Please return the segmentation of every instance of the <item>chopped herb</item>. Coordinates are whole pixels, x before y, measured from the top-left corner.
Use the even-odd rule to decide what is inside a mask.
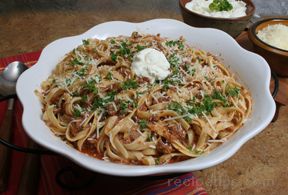
[[[177,54],[173,54],[169,57],[168,62],[170,63],[172,70],[173,74],[177,74],[179,71],[179,61],[180,59],[175,55]]]
[[[77,58],[73,58],[75,59],[71,60],[71,65],[74,65],[72,66],[77,65],[82,65],[85,63],[80,62]]]
[[[122,113],[126,113],[127,112],[128,104],[126,101],[121,101],[119,106],[121,114]]]
[[[114,99],[116,94],[117,93],[113,91],[108,93],[107,94],[106,96],[102,98],[98,97],[95,98],[93,103],[92,106],[92,110],[96,110],[98,108],[102,108],[108,103],[114,101]]]
[[[112,92],[108,92],[106,96],[104,97],[106,102],[108,103],[109,102],[115,101],[114,100],[116,93],[115,91],[110,91]]]
[[[70,78],[66,78],[64,81],[65,85],[69,86],[71,83],[72,82]]]
[[[171,47],[176,45],[179,47],[177,48],[183,50],[184,48],[184,44],[179,40],[175,41],[171,40],[172,41],[167,41],[166,40],[165,45]]]
[[[114,62],[116,62],[117,58],[117,55],[115,53],[111,53],[111,60]]]
[[[197,70],[190,65],[189,64],[185,64],[185,70],[189,75],[194,76],[196,71]]]
[[[189,102],[190,106],[190,108],[188,110],[189,113],[192,114],[196,115],[200,115],[204,112],[205,113],[209,113],[213,110],[216,105],[216,104],[210,96],[205,96],[201,103],[196,103],[195,101],[191,101]]]
[[[215,106],[216,106],[211,97],[207,96],[205,96],[203,100],[203,105],[205,110],[203,110],[209,113],[213,110]]]
[[[147,121],[145,120],[139,120],[138,124],[139,124],[141,130],[145,128],[147,128]]]
[[[222,93],[218,91],[214,91],[212,95],[213,100],[214,99],[217,99],[221,101],[222,103],[223,101],[224,107],[225,107],[229,106],[229,102],[228,102],[226,97],[223,95],[222,94]]]
[[[86,94],[82,96],[81,97],[81,101],[83,102],[87,102],[88,98],[87,94]]]
[[[177,102],[172,102],[168,105],[168,109],[171,110],[175,111],[176,112],[181,115],[185,114],[186,112],[185,108],[179,103]]]
[[[80,70],[76,72],[77,75],[81,77],[85,75],[86,73],[86,68],[81,68]]]
[[[106,77],[108,80],[112,80],[112,74],[113,73],[109,72]]]
[[[165,90],[169,89],[170,86],[175,85],[180,83],[180,80],[173,77],[169,77],[165,79],[162,81],[163,86],[162,89]]]
[[[93,103],[92,106],[92,110],[97,110],[95,109],[101,108],[105,106],[105,102],[103,98],[97,97],[99,98],[95,98]]]
[[[178,48],[181,50],[185,49],[184,48],[184,44],[182,42],[178,41]]]
[[[230,87],[226,89],[227,95],[232,96],[232,97],[239,96],[240,92],[240,88],[236,87]]]
[[[145,46],[137,45],[136,47],[138,52],[146,48]]]
[[[227,0],[213,0],[213,2],[209,4],[209,9],[212,11],[229,11],[233,9],[233,7],[231,3]]]
[[[90,92],[96,94],[98,93],[98,90],[95,85],[96,83],[96,81],[94,80],[90,80],[86,82],[84,86],[84,89],[86,89]]]
[[[176,45],[176,41],[170,40],[172,41],[167,41],[166,40],[165,45],[170,47],[172,46],[175,46]]]
[[[122,56],[126,56],[130,54],[130,49],[126,46],[128,46],[126,42],[122,42],[120,45],[120,50],[119,51],[121,55]]]
[[[138,85],[137,81],[130,79],[127,80],[123,82],[121,88],[124,90],[131,89],[135,89],[139,86]]]
[[[113,44],[115,44],[116,43],[114,39],[111,39],[110,43]]]
[[[81,111],[78,109],[74,109],[74,111],[73,115],[76,117],[80,117],[81,115]]]
[[[222,92],[218,91],[215,90],[212,95],[212,98],[215,99],[222,100],[220,101],[225,102],[228,100],[220,93]]]
[[[85,45],[89,45],[89,40],[82,40],[84,46]]]

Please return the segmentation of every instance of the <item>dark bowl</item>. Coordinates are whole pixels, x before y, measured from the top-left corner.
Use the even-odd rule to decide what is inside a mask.
[[[261,30],[269,25],[278,24],[288,25],[288,17],[284,17],[286,18],[270,18],[259,21],[253,24],[249,29],[248,33],[250,41],[252,42],[254,47],[254,51],[265,58],[269,64],[271,69],[279,75],[282,76],[288,76],[288,51],[286,50],[280,49],[266,43],[259,39],[257,35],[258,31]]]
[[[184,22],[189,25],[196,27],[206,27],[219,29],[224,31],[231,35],[231,36],[235,38],[236,37],[246,28],[249,22],[255,11],[255,7],[251,0],[243,0],[247,5],[246,13],[247,15],[242,17],[234,18],[225,18],[211,17],[199,14],[191,11],[185,7],[185,4],[191,1],[192,0],[179,0],[179,4]]]

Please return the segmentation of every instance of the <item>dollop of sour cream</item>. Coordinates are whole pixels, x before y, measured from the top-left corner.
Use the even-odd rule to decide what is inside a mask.
[[[185,4],[185,7],[190,10],[199,14],[212,17],[227,18],[232,18],[241,17],[246,15],[246,3],[242,1],[232,0],[228,0],[229,2],[233,7],[233,9],[229,11],[213,11],[209,9],[209,5],[214,1],[212,0],[192,0],[192,1]]]
[[[152,48],[147,48],[142,50],[134,55],[132,65],[132,69],[138,77],[145,77],[149,78],[151,83],[152,83],[156,80],[164,80],[170,73],[170,64],[163,53],[162,52]]]

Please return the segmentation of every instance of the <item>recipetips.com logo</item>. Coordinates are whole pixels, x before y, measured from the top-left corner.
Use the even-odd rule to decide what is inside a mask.
[[[224,190],[227,189],[244,187],[244,186],[248,188],[265,188],[271,186],[272,188],[275,184],[275,181],[271,179],[261,179],[253,178],[251,175],[251,179],[249,178],[245,179],[241,179],[240,178],[240,173],[236,173],[239,177],[236,177],[240,179],[237,179],[232,179],[225,173],[217,172],[215,171],[213,172],[207,176],[203,177],[196,177],[191,174],[187,174],[179,177],[172,178],[167,180],[167,185],[170,186],[193,186],[197,187],[198,186],[202,186],[208,188],[220,188]]]

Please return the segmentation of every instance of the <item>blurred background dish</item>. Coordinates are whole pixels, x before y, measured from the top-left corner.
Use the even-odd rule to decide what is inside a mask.
[[[253,44],[255,52],[259,54],[265,58],[268,62],[272,70],[274,71],[281,76],[288,76],[288,50],[279,48],[279,43],[277,47],[277,43],[273,47],[273,40],[272,41],[272,43],[268,44],[269,40],[263,41],[263,39],[261,40],[257,34],[260,31],[267,30],[268,26],[272,30],[267,37],[271,39],[275,39],[276,39],[274,42],[278,42],[282,40],[287,42],[288,38],[287,39],[288,35],[285,36],[284,32],[288,32],[283,29],[282,32],[278,32],[280,31],[279,27],[283,28],[282,24],[288,28],[288,17],[278,17],[276,18],[270,18],[262,20],[259,21],[253,24],[249,29],[249,38],[250,40]],[[273,38],[273,32],[274,33],[275,38],[274,36]]]
[[[185,6],[186,4],[191,2],[191,0],[179,0],[179,4],[183,20],[186,24],[196,27],[201,27],[216,28],[224,31],[229,34],[234,38],[238,36],[247,26],[249,22],[255,11],[255,6],[251,0],[244,0],[242,1],[246,3],[246,15],[241,17],[229,18],[225,16],[221,17],[215,17],[197,13],[192,11]],[[214,14],[215,16],[219,16],[219,14]]]

